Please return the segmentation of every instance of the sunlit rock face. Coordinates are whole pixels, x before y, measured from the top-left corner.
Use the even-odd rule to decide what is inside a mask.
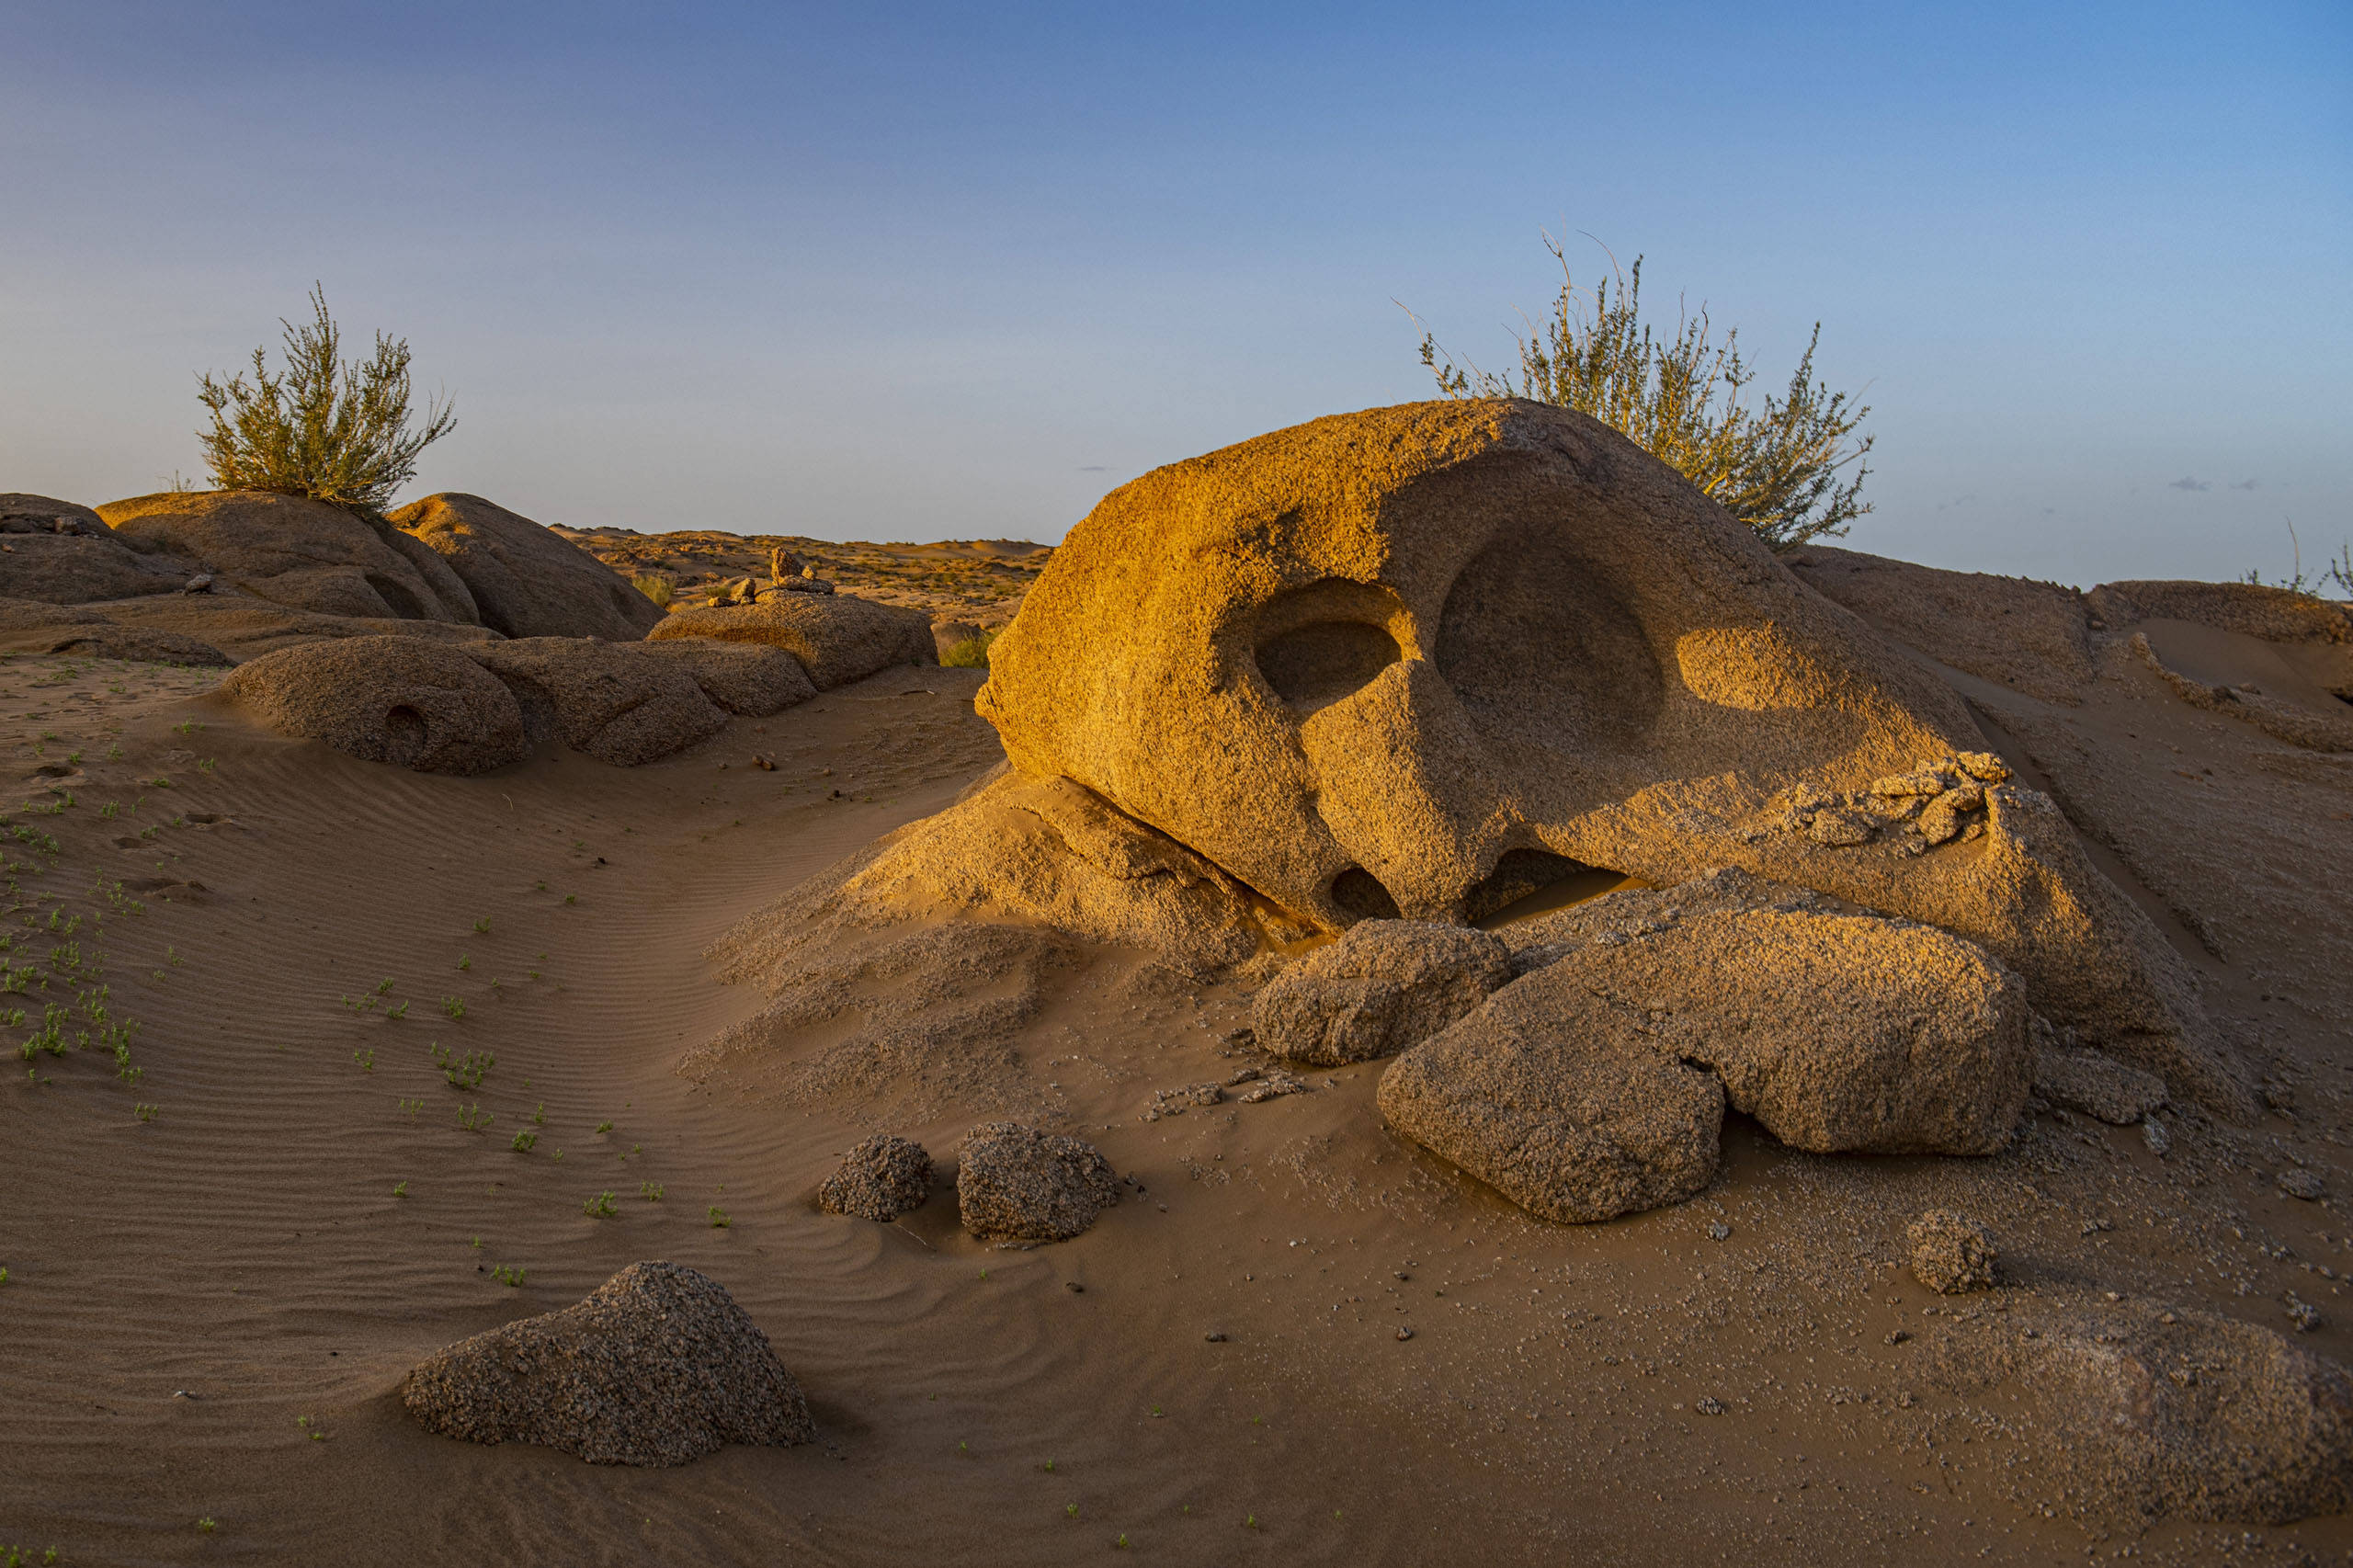
[[[2027,977],[2037,1006],[2209,1101],[2244,1108],[2245,1086],[2211,1040],[2187,974],[2145,919],[2086,863],[2071,827],[2042,795],[2010,784],[1956,695],[1788,572],[1753,534],[1668,468],[1589,417],[1522,401],[1420,403],[1325,418],[1155,471],[1112,494],[1069,536],[991,653],[992,676],[978,699],[1021,777],[1068,779],[1218,869],[1267,905],[1332,932],[1370,916],[1472,921],[1586,866],[1672,884],[1727,864],[1968,935]]]

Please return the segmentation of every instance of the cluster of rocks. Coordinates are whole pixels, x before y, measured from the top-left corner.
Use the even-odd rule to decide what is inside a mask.
[[[1941,757],[1906,773],[1880,778],[1861,790],[1837,793],[1802,783],[1779,794],[1745,830],[1744,839],[1755,844],[1772,832],[1804,834],[1819,846],[1851,848],[1886,838],[1904,853],[1915,856],[1959,839],[1964,842],[1984,836],[1988,789],[2006,783],[2012,771],[1991,753],[1972,752]]]
[[[973,1237],[991,1242],[1057,1242],[1084,1233],[1103,1210],[1119,1203],[1118,1177],[1102,1153],[1083,1140],[1010,1121],[991,1121],[972,1128],[959,1153],[956,1183],[961,1222]],[[818,1189],[820,1210],[887,1222],[921,1206],[931,1189],[932,1160],[922,1145],[896,1135],[876,1134],[853,1148]]]
[[[427,1430],[482,1444],[521,1442],[551,1447],[594,1463],[636,1466],[681,1465],[728,1444],[790,1446],[814,1440],[815,1429],[804,1395],[763,1334],[721,1285],[696,1270],[665,1261],[632,1263],[574,1307],[511,1323],[441,1350],[410,1371],[400,1389],[404,1406]]]

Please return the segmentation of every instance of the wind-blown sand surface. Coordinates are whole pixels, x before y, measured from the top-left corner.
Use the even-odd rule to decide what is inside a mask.
[[[1246,1001],[1116,957],[1065,975],[1009,1064],[894,1101],[813,1091],[791,1062],[733,1062],[696,1082],[676,1069],[763,997],[717,982],[703,953],[731,925],[883,833],[940,809],[1000,756],[966,670],[892,671],[635,770],[561,753],[473,780],[404,774],[260,733],[204,695],[215,673],[19,654],[0,666],[0,747],[21,775],[11,968],[30,1018],[103,983],[110,1019],[137,1019],[129,1084],[101,1043],[16,1062],[1,1095],[0,1550],[57,1548],[59,1562],[1037,1563],[1133,1553],[1176,1562],[2300,1562],[2353,1551],[2343,1518],[2271,1528],[2077,1518],[2067,1475],[2029,1439],[1927,1386],[1917,1357],[1943,1320],[2004,1306],[1934,1296],[1900,1267],[1905,1223],[1926,1206],[1961,1206],[1995,1229],[2011,1285],[2159,1299],[2282,1329],[2290,1295],[2325,1314],[2300,1344],[2343,1360],[2353,1254],[2337,1203],[2289,1199],[2272,1179],[2291,1155],[2343,1184],[2353,759],[2294,748],[2178,699],[2142,664],[2109,661],[2080,706],[2040,701],[1941,665],[2029,782],[2057,793],[2112,874],[2199,966],[2214,1016],[2288,1110],[2240,1130],[2186,1113],[2162,1159],[2139,1131],[2046,1111],[2006,1154],[1984,1160],[1805,1156],[1730,1119],[1723,1173],[1698,1200],[1597,1227],[1545,1226],[1384,1131],[1371,1102],[1380,1063],[1312,1074],[1313,1093],[1144,1121],[1154,1091],[1227,1075]],[[731,1449],[681,1469],[633,1471],[428,1436],[399,1405],[402,1375],[438,1347],[519,1316],[572,1304],[628,1262],[687,1263],[725,1284],[806,1389],[821,1441],[797,1449]],[[966,1236],[949,1185],[894,1226],[818,1214],[812,1195],[843,1150],[882,1120],[948,1162],[984,1112],[1025,1108],[1086,1134],[1140,1187],[1073,1243],[1010,1251]],[[475,1088],[448,1084],[436,1051],[495,1056]],[[2202,637],[2200,677],[2262,645]]]

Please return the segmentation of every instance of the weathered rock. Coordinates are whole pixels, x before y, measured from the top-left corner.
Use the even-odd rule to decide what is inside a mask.
[[[233,670],[217,690],[281,733],[319,740],[355,757],[436,773],[474,774],[520,760],[528,755],[522,712],[508,688],[460,648],[408,637],[373,636],[307,642],[263,654]]]
[[[1983,1225],[1952,1210],[1932,1210],[1920,1214],[1906,1229],[1909,1266],[1920,1283],[1941,1293],[1952,1294],[1990,1289],[1995,1285],[1997,1253],[1991,1234]]]
[[[887,1222],[921,1206],[928,1196],[933,1172],[932,1160],[921,1144],[891,1134],[875,1134],[859,1142],[847,1153],[838,1168],[818,1187],[818,1207],[824,1211]]]
[[[2245,1076],[2205,1020],[2194,978],[2142,912],[2095,870],[2055,805],[2014,783],[1986,787],[1984,811],[1940,848],[1881,843],[1843,814],[1779,832],[1792,780],[1820,791],[1833,813],[1858,812],[1871,782],[1985,748],[1972,718],[1953,690],[1790,574],[1747,529],[1632,443],[1584,415],[1516,400],[1464,400],[1375,410],[1318,421],[1158,471],[1116,491],[1068,536],[997,642],[977,707],[998,729],[1014,768],[1033,778],[1067,778],[1183,845],[1293,915],[1336,932],[1365,917],[1464,920],[1488,905],[1489,883],[1516,854],[1541,853],[1559,874],[1603,867],[1666,886],[1727,864],[1957,932],[2020,971],[2047,1012],[2228,1114],[2253,1114]]]
[[[712,701],[732,713],[756,717],[769,715],[813,698],[817,691],[797,659],[780,650],[754,643],[699,638],[682,638],[644,642],[637,648],[646,655],[682,665]]]
[[[471,623],[475,619],[471,604],[448,602],[381,528],[338,507],[308,498],[252,491],[169,492],[110,503],[97,509],[118,538],[142,552],[166,556],[181,567],[180,581],[198,571],[277,604],[320,614]]]
[[[1945,571],[1836,548],[1809,545],[1783,558],[1798,579],[1863,619],[1876,630],[1946,665],[2047,701],[2075,705],[2094,676],[2086,604],[2081,592],[2068,585],[1998,575]]]
[[[1922,1346],[1927,1381],[1946,1393],[1980,1403],[1983,1415],[2019,1434],[2013,1485],[2025,1488],[2022,1500],[2041,1504],[2064,1497],[2084,1513],[2130,1521],[2164,1517],[2277,1525],[2353,1508],[2353,1380],[2336,1364],[2300,1349],[2274,1332],[2197,1310],[2158,1303],[2019,1297],[2006,1312],[1944,1320]]]
[[[108,626],[75,630],[51,642],[46,652],[71,655],[194,665],[226,666],[233,662],[220,650],[198,639],[179,633],[142,628]]]
[[[1390,1126],[1482,1180],[1540,1218],[1564,1223],[1591,1222],[1683,1200],[1706,1188],[1716,1168],[1725,1095],[1716,1078],[1660,1051],[1642,1034],[1638,1018],[1559,977],[1557,965],[1506,985],[1454,1027],[1400,1055],[1382,1074],[1378,1091],[1379,1108]]]
[[[1426,922],[1369,920],[1354,926],[1336,941],[1317,949],[1259,993],[1254,1003],[1253,1025],[1259,1046],[1276,1056],[1331,1066],[1393,1054],[1447,1028],[1514,977],[1509,950],[1496,937],[1466,927]]]
[[[188,570],[167,560],[141,555],[112,537],[90,536],[78,532],[9,533],[0,537],[0,596],[63,604],[81,604],[181,591],[188,578]]]
[[[665,756],[702,741],[724,727],[727,718],[686,670],[632,647],[585,638],[524,638],[485,644],[470,651],[472,657],[513,691],[533,740],[550,734],[569,747],[617,766],[636,766]]]
[[[1001,1120],[973,1127],[961,1152],[957,1183],[961,1218],[967,1232],[983,1240],[1063,1241],[1086,1231],[1102,1210],[1118,1203],[1117,1179],[1107,1159],[1089,1142]]]
[[[752,605],[691,608],[675,611],[648,634],[652,639],[702,638],[761,643],[784,650],[798,658],[819,691],[828,690],[894,665],[937,665],[937,654],[927,618],[919,612],[883,605],[849,595],[823,596],[790,593],[769,595]]]
[[[1991,1153],[2007,1145],[2022,1112],[2033,1064],[2025,994],[2015,976],[1971,942],[1933,928],[1868,915],[1768,908],[1712,910],[1663,922],[1644,935],[1588,942],[1540,973],[1554,986],[1574,985],[1643,1020],[1652,1049],[1713,1070],[1733,1104],[1789,1145],[1814,1152]]]
[[[783,1447],[813,1441],[816,1431],[800,1386],[778,1358],[766,1336],[717,1282],[693,1269],[667,1262],[640,1262],[624,1268],[575,1306],[506,1324],[440,1351],[408,1373],[401,1390],[405,1407],[428,1431],[484,1445],[517,1441],[554,1448],[593,1463],[642,1466],[682,1465],[729,1444]]]
[[[0,493],[0,534],[13,535],[32,534],[74,535],[98,538],[108,537],[108,528],[94,509],[74,503],[26,493]]]
[[[2119,1127],[2134,1124],[2165,1103],[2168,1095],[2163,1080],[2095,1051],[2044,1046],[2038,1054],[2033,1087],[2046,1099]]]
[[[442,558],[470,592],[483,623],[512,638],[597,637],[612,642],[638,641],[665,618],[662,609],[596,557],[544,527],[475,495],[444,492],[391,513],[390,522]]]

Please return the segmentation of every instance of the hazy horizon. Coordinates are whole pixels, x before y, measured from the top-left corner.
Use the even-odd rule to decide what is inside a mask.
[[[1104,493],[1154,467],[1319,415],[1433,395],[1406,305],[1460,356],[1506,366],[1516,310],[1540,315],[1558,280],[1537,231],[1567,232],[1580,278],[1641,253],[1653,312],[1704,301],[1778,388],[1819,318],[1823,377],[1874,404],[1873,502],[1844,545],[1939,565],[2068,580],[2285,574],[2292,518],[2309,573],[2353,534],[2353,17],[2339,6],[1813,11],[1796,21],[1731,7],[1201,8],[1132,17],[1070,7],[873,16],[713,4],[654,18],[621,6],[554,10],[97,5],[10,11],[0,111],[12,244],[0,257],[0,485],[96,504],[199,477],[197,372],[236,369],[318,280],[352,340],[382,327],[411,341],[421,387],[454,395],[460,422],[404,496],[472,490],[547,523],[881,540],[1059,539]]]

